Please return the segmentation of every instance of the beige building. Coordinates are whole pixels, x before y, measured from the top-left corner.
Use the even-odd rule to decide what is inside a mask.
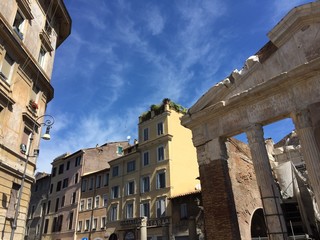
[[[36,165],[36,157],[30,157],[27,165],[25,182],[21,197],[21,204],[18,214],[17,229],[14,223],[16,206],[26,161],[26,152],[30,149],[33,156],[33,150],[38,148],[41,128],[42,118],[38,118],[45,113],[47,103],[53,98],[53,88],[50,82],[56,48],[70,35],[71,25],[71,20],[63,1],[25,0],[10,0],[8,1],[0,1],[0,163],[0,188],[1,194],[0,199],[2,203],[0,207],[0,231],[3,239],[9,239],[10,233],[14,231],[15,239],[22,239],[25,233],[26,218],[30,196],[30,187],[34,179],[34,172]],[[32,146],[29,146],[30,136],[34,130],[34,140]]]
[[[76,228],[77,234],[77,239],[82,239],[86,237],[89,239],[105,239],[105,224],[107,220],[107,209],[109,194],[109,168],[105,168],[105,169],[98,171],[86,174],[82,176],[81,193],[80,200],[78,208],[78,219]]]
[[[172,234],[172,207],[169,198],[193,191],[199,187],[198,174],[198,168],[196,162],[196,153],[191,140],[191,132],[180,125],[180,118],[184,109],[180,106],[172,102],[168,99],[164,99],[163,104],[151,106],[151,110],[140,116],[139,127],[139,142],[125,150],[125,155],[110,162],[109,202],[106,229],[106,235],[113,239],[140,239],[139,225],[142,217],[144,216],[148,218],[147,226],[147,233],[148,239],[168,239]]]
[[[44,225],[42,235],[42,239],[63,239],[67,240],[75,239],[76,236],[77,220],[80,203],[81,185],[81,177],[101,169],[109,168],[109,161],[124,154],[123,153],[122,149],[128,146],[128,142],[113,142],[92,148],[82,149],[72,154],[65,154],[58,157],[52,162],[52,166],[51,181],[46,212],[44,221]],[[88,189],[93,189],[95,179],[94,181],[88,181]]]

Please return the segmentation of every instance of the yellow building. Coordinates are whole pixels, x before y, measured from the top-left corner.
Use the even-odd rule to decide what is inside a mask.
[[[71,20],[63,1],[50,1],[10,0],[8,1],[0,1],[0,164],[0,199],[2,203],[0,207],[0,229],[3,239],[10,239],[10,233],[14,232],[14,239],[23,239],[25,231],[26,217],[30,195],[30,186],[34,179],[34,172],[36,165],[36,157],[30,157],[26,170],[25,182],[22,189],[22,178],[27,157],[25,153],[30,152],[33,156],[33,150],[37,149],[43,118],[38,119],[45,113],[47,104],[53,97],[53,88],[50,83],[56,48],[70,35],[71,25]],[[17,225],[15,228],[15,214],[20,188],[22,192]],[[32,147],[29,143],[32,131],[35,133]]]
[[[172,102],[168,99],[164,99],[163,104],[159,105],[152,105],[151,110],[139,117],[139,143],[137,142],[132,146],[125,150],[125,155],[110,162],[109,201],[106,228],[106,235],[113,239],[140,239],[139,227],[141,217],[146,216],[148,220],[147,234],[148,238],[154,240],[172,236],[172,210],[170,201],[168,199],[182,194],[191,192],[198,188],[198,168],[196,160],[196,152],[191,139],[191,132],[187,129],[180,125],[180,118],[184,109],[180,106]]]

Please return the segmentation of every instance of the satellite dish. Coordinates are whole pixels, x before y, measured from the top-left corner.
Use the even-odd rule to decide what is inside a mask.
[[[132,136],[127,136],[127,140],[130,141],[131,137]]]

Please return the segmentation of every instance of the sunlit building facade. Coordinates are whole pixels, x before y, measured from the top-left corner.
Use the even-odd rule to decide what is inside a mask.
[[[34,180],[34,173],[36,166],[36,157],[32,157],[34,150],[38,148],[41,129],[41,123],[43,119],[39,119],[45,112],[47,104],[53,97],[53,88],[50,82],[52,73],[55,51],[69,35],[71,30],[71,19],[63,1],[27,0],[12,0],[8,1],[0,1],[0,163],[0,188],[1,194],[0,198],[2,203],[0,207],[0,230],[2,234],[2,239],[9,239],[12,231],[14,231],[14,239],[24,239],[31,184]],[[28,152],[32,153],[27,164],[25,181],[21,197],[20,208],[16,209],[17,201],[21,187],[23,174]],[[30,147],[30,135],[34,132],[34,141]],[[15,217],[17,220],[17,226],[13,225]],[[19,213],[16,218],[15,211]]]

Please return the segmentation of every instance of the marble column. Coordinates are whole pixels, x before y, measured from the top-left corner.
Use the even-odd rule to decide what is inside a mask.
[[[314,133],[314,131],[310,117],[310,111],[306,109],[299,112],[294,113],[292,117],[296,128],[296,131],[299,137],[301,144],[301,148],[308,173],[309,180],[317,202],[318,207],[320,210],[320,154],[316,139]]]
[[[225,139],[221,138],[215,138],[197,147],[197,154],[202,192],[202,200],[204,211],[205,234],[207,239],[215,239],[236,240],[241,239],[236,210],[229,171],[227,149],[225,143]]]
[[[147,240],[147,217],[143,217],[141,218],[140,233],[140,239],[143,240]]]
[[[246,132],[251,153],[252,157],[253,165],[255,170],[257,182],[261,195],[266,223],[268,230],[269,239],[275,240],[282,239],[287,239],[287,231],[285,222],[283,214],[280,203],[280,194],[273,177],[266,148],[264,139],[264,135],[262,126],[258,124],[253,124]]]

